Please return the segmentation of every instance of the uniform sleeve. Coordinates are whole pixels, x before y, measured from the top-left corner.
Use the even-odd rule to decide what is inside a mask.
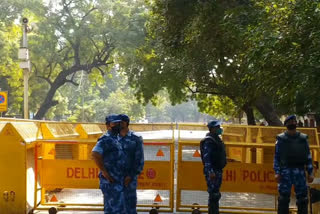
[[[274,164],[273,166],[275,173],[276,174],[280,174],[280,143],[282,142],[277,139],[275,146]]]
[[[135,153],[134,166],[134,167],[130,174],[131,177],[134,177],[138,175],[142,172],[144,165],[144,156],[143,145],[143,141],[142,137],[137,137],[137,141]]]
[[[103,138],[100,138],[97,142],[93,149],[92,148],[92,152],[96,152],[102,155],[104,150],[103,144],[104,146],[103,142]]]
[[[213,149],[213,143],[210,143],[210,141],[206,140],[203,143],[203,147],[202,151],[203,153],[202,157],[203,157],[204,170],[206,173],[210,173],[214,172],[213,169],[212,163],[211,162],[211,158],[213,154],[212,155]]]
[[[308,140],[307,141],[307,149],[308,153],[307,162],[307,171],[309,175],[312,175],[313,171],[312,157],[310,151]]]

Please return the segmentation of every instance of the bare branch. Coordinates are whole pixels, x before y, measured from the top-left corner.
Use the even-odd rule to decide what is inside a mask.
[[[80,65],[80,40],[78,39],[77,38],[76,43],[73,47],[74,53],[74,62],[76,65]]]
[[[73,81],[76,74],[76,73],[75,71],[72,75],[71,80]]]
[[[111,53],[114,48],[114,46],[110,44],[105,48],[104,53],[104,57],[102,58],[102,62],[106,62],[110,57]]]
[[[66,79],[65,82],[66,83],[70,83],[76,86],[78,86],[80,85],[72,80],[70,80]]]
[[[96,67],[100,72],[103,77],[105,74],[105,73],[100,67]]]
[[[49,73],[47,77],[49,79],[51,76],[53,70],[52,65],[52,63],[51,63],[46,67],[48,68],[49,66]]]
[[[44,79],[51,87],[52,83],[52,82],[49,77],[46,77],[38,75],[39,73],[38,67],[36,66],[37,65],[31,62],[32,66],[35,70],[36,77],[41,78],[39,79]]]
[[[225,96],[229,96],[228,93],[220,93],[216,91],[211,91],[199,90],[197,89],[193,90],[190,86],[186,85],[185,85],[192,94],[209,94],[214,95]]]
[[[71,1],[68,3],[65,2],[67,1],[63,1],[63,7],[64,11],[68,14],[70,19],[72,23],[72,25],[76,26],[75,25],[75,21],[69,9],[70,4],[71,6],[72,1]]]
[[[97,8],[94,7],[90,9],[81,19],[79,26],[79,29],[81,27],[86,17],[90,15],[91,12],[97,9]]]
[[[35,73],[37,76],[38,72],[39,72],[37,67],[36,64],[35,64],[31,62],[32,67],[35,69]]]
[[[37,77],[44,80],[45,80],[51,87],[53,83],[52,82],[49,78],[37,75],[36,77]]]
[[[64,46],[64,47],[57,51],[57,53],[60,53],[68,47],[66,46]]]
[[[89,39],[97,50],[97,54],[100,55],[100,51],[98,47],[94,41],[90,36]]]

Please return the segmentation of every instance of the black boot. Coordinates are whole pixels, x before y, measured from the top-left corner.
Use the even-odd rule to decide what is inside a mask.
[[[219,214],[219,201],[221,197],[221,196],[220,192],[216,193],[210,193],[209,196],[209,214]]]
[[[298,209],[298,214],[308,214],[308,198],[307,197],[303,198],[297,199],[297,204],[296,202]]]
[[[210,204],[209,207],[209,213],[207,214],[219,214],[219,203],[215,203],[217,204]]]
[[[281,214],[289,214],[289,209],[290,195],[280,195],[278,199],[278,212],[276,213]]]

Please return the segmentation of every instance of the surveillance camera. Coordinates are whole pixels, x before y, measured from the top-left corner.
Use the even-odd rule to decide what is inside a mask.
[[[24,17],[22,20],[23,23],[26,24],[28,23],[28,19]]]

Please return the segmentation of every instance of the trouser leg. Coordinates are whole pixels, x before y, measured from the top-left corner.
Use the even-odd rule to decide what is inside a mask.
[[[100,188],[103,194],[104,200],[104,214],[127,214],[126,210],[125,203],[124,195],[122,186],[117,184],[100,184]]]
[[[291,193],[292,181],[292,173],[290,169],[282,169],[281,173],[281,179],[279,184],[278,185],[279,196],[278,201],[278,214],[288,214],[289,212],[289,206]]]
[[[296,204],[298,209],[298,214],[308,214],[308,189],[306,181],[306,177],[304,169],[293,169],[293,181],[294,183],[296,196],[297,200]]]
[[[300,199],[297,198],[297,201],[296,204],[298,208],[298,214],[308,214],[308,198],[306,197],[302,198],[298,198]]]
[[[280,196],[278,198],[278,212],[276,213],[281,214],[289,214],[289,209],[290,195],[286,194],[280,194]]]
[[[214,193],[209,193],[209,214],[219,214],[219,201],[221,197],[221,196],[220,192],[212,192]]]
[[[221,197],[220,190],[221,185],[222,181],[222,170],[218,170],[213,173],[215,173],[215,177],[212,181],[209,177],[209,174],[206,175],[206,179],[208,187],[209,198],[208,203],[209,210],[209,214],[219,214],[219,201]]]

